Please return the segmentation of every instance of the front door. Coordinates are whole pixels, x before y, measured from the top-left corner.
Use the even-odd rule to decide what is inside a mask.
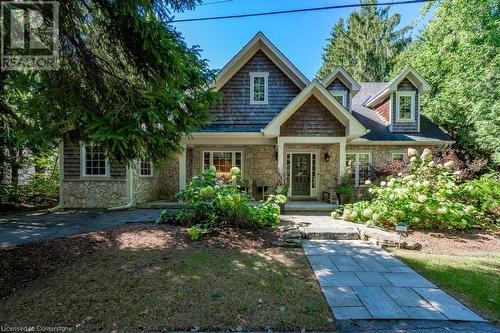
[[[308,196],[310,195],[311,183],[311,154],[292,154],[292,163],[291,167],[292,175],[292,195],[297,196],[302,196],[300,195]]]

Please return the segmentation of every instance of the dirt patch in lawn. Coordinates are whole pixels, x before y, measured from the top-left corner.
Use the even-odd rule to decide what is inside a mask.
[[[278,231],[263,230],[249,231],[230,229],[220,230],[203,240],[196,242],[189,240],[184,228],[163,226],[133,224],[115,229],[55,240],[42,241],[0,251],[3,272],[8,272],[7,277],[2,274],[1,287],[3,295],[8,295],[0,306],[3,325],[21,325],[66,326],[84,331],[99,330],[111,331],[212,330],[333,330],[334,325],[332,316],[302,250],[277,247]],[[16,284],[16,274],[20,281]]]
[[[423,252],[441,254],[454,254],[452,255],[468,254],[485,252],[486,253],[500,253],[500,233],[485,230],[475,229],[470,230],[456,231],[413,231],[404,240],[410,243],[421,243]]]

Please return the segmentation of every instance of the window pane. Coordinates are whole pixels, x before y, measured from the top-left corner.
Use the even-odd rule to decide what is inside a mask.
[[[226,181],[231,179],[231,176],[230,171],[233,166],[232,163],[232,152],[213,152],[213,165],[215,166],[216,170],[216,177]]]
[[[210,168],[210,152],[204,152],[204,170],[206,170]]]
[[[291,154],[286,154],[286,177],[287,185],[291,184],[290,183],[290,176],[291,158]]]
[[[152,174],[152,168],[151,163],[147,161],[141,160],[140,165],[140,175],[145,176],[151,176]]]
[[[241,168],[240,169],[240,171],[242,166],[241,159],[241,152],[236,152],[235,155],[235,167]]]
[[[392,156],[392,160],[395,161],[403,161],[404,159],[404,153],[393,153]]]
[[[409,120],[411,119],[412,110],[411,109],[411,103],[412,97],[410,96],[399,96],[399,117],[400,119]]]
[[[314,189],[316,188],[316,154],[311,154],[311,188]]]
[[[365,153],[361,153],[363,154],[359,154],[359,184],[364,184],[367,179],[370,179],[370,155]]]
[[[106,164],[105,155],[99,146],[85,146],[85,175],[95,175],[99,176],[106,175]]]
[[[343,100],[343,96],[341,95],[334,95],[334,97],[340,104],[344,105]]]
[[[262,102],[265,101],[265,77],[261,76],[260,76],[253,77],[254,88],[253,95],[253,100]]]

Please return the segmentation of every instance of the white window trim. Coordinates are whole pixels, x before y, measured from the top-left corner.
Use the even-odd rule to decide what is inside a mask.
[[[263,105],[268,104],[268,79],[269,73],[267,72],[250,72],[250,104],[259,105]],[[264,101],[255,101],[254,98],[254,78],[257,77],[263,77],[264,79]]]
[[[369,163],[371,166],[372,162],[372,156],[371,152],[363,151],[347,151],[346,154],[345,158],[346,164],[347,166],[347,155],[352,154],[356,156],[355,160],[354,171],[355,182],[354,187],[359,187],[364,185],[366,184],[359,184],[359,155],[362,154],[368,154],[369,158]]]
[[[152,162],[148,162],[150,165],[151,174],[149,175],[142,175],[141,172],[141,162],[145,161],[143,160],[139,160],[137,163],[137,173],[138,177],[145,178],[149,178],[153,177],[154,172],[153,168],[153,164]],[[145,162],[147,162],[146,160]]]
[[[403,151],[394,151],[392,152],[391,153],[391,161],[395,161],[397,160],[393,157],[396,155],[403,155],[403,160],[405,159],[406,155],[407,154]]]
[[[205,164],[204,157],[205,153],[210,153],[210,163],[209,167],[213,166],[213,154],[214,152],[221,153],[232,153],[232,162],[233,168],[235,165],[236,157],[236,153],[240,153],[241,155],[241,165],[240,169],[241,173],[241,180],[243,180],[244,160],[244,154],[243,150],[239,149],[233,150],[219,150],[216,149],[212,150],[203,150],[201,155],[201,159],[202,171],[206,170],[205,169]]]
[[[348,91],[344,90],[332,90],[331,92],[334,97],[341,96],[342,98],[342,104],[346,109],[347,107],[347,95]]]
[[[86,171],[86,145],[82,143],[81,145],[80,143],[80,175],[81,177],[90,178],[109,178],[110,176],[110,166],[109,161],[106,157],[105,160],[105,174],[103,175],[99,175],[87,174]]]
[[[416,111],[415,108],[415,104],[416,92],[414,91],[399,91],[397,92],[396,93],[396,116],[397,122],[415,122],[415,115]],[[411,97],[411,118],[409,119],[401,119],[400,116],[400,97],[402,97],[403,96],[407,96]]]

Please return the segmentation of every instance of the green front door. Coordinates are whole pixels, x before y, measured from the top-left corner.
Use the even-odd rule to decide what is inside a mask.
[[[292,154],[292,167],[291,165],[292,173],[292,195],[299,196],[303,195],[308,196],[310,195],[311,181],[311,154]]]

